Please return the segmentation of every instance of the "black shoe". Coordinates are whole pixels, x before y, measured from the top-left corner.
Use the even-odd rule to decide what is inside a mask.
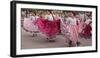
[[[69,44],[69,47],[72,47],[72,41],[70,40],[68,44]]]
[[[49,42],[55,42],[55,40],[49,40]]]
[[[37,36],[37,34],[33,34],[33,37]]]
[[[49,42],[55,42],[55,40],[54,39],[46,38]]]
[[[77,46],[80,46],[81,43],[79,42],[77,42]]]

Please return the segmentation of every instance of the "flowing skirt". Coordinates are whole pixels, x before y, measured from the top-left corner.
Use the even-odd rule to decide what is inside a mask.
[[[56,35],[58,31],[56,22],[55,21],[51,21],[45,20],[40,18],[39,20],[38,18],[37,24],[39,28],[40,31],[48,37],[52,37]]]
[[[61,30],[60,23],[60,18],[59,20],[55,20],[55,21],[57,25],[58,33],[62,33],[61,32],[60,28]]]
[[[23,23],[23,27],[26,31],[30,32],[34,32],[39,30],[38,29],[37,25],[35,25],[35,20],[28,19],[24,19]]]
[[[76,44],[78,41],[78,26],[76,25],[69,25],[68,24],[67,29],[70,35],[70,38],[68,38]]]
[[[62,34],[65,35],[66,35],[67,31],[68,32],[67,28],[67,24],[65,24],[61,22],[60,25],[61,28],[60,29]]]
[[[82,32],[85,37],[88,37],[92,35],[91,33],[92,29],[92,28],[89,24],[87,25],[86,26],[83,30],[83,32]]]
[[[84,23],[83,22],[79,22],[78,27],[78,32],[81,33],[83,29],[83,25]]]

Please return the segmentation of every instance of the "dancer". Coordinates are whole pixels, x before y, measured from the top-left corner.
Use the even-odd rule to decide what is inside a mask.
[[[93,34],[91,33],[92,29],[91,23],[92,25],[92,19],[88,19],[85,21],[85,25],[83,30],[83,34],[85,38],[88,38]]]
[[[36,25],[36,20],[37,20],[34,13],[30,13],[32,14],[28,14],[26,18],[24,18],[23,25],[24,30],[33,34],[33,36],[34,36],[38,35],[36,34],[38,31],[38,27]]]
[[[67,40],[69,40],[69,46],[78,46],[78,40],[79,38],[78,38],[78,26],[77,26],[77,19],[75,18],[75,14],[73,12],[70,11],[70,12],[68,12],[68,17],[66,18],[66,24],[68,25],[66,27],[68,31],[69,39],[67,38]],[[65,36],[68,37],[68,36]],[[67,35],[67,34],[66,35]]]
[[[61,33],[62,35],[66,35],[67,31],[66,26],[67,28],[67,25],[65,21],[66,15],[64,12],[63,16],[59,17],[61,18],[60,23],[60,27]]]
[[[46,39],[50,41],[54,40],[53,41],[55,40],[53,39],[55,36],[58,30],[57,31],[57,26],[55,22],[53,20],[51,16],[50,12],[49,12],[46,14],[41,13],[41,15],[37,22],[37,24],[39,28],[39,29],[42,33],[46,35]],[[46,17],[45,18],[45,16],[46,16]]]

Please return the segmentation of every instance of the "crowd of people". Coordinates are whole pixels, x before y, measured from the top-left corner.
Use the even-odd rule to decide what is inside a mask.
[[[75,11],[59,10],[50,10],[44,9],[46,10],[40,9],[22,9],[21,12],[22,27],[25,28],[23,29],[29,32],[33,33],[33,35],[36,35],[37,32],[40,32],[46,36],[45,38],[50,41],[52,40],[56,40],[52,38],[54,38],[59,34],[60,34],[64,35],[66,39],[64,40],[67,41],[69,44],[69,46],[78,46],[80,42],[79,43],[79,38],[80,34],[82,36],[83,34],[83,37],[87,38],[92,36],[92,12],[88,11]]]

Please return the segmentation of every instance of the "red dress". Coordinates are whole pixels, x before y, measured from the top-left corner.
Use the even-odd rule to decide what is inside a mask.
[[[60,19],[62,19],[57,16],[52,14],[53,19],[57,25],[58,33],[61,33],[61,31],[60,28],[61,30],[60,25]]]
[[[90,24],[86,25],[86,26],[83,30],[83,35],[86,37],[88,37],[92,35],[91,33],[92,27],[91,28]]]
[[[48,20],[43,18],[39,18],[37,22],[38,27],[40,31],[48,37],[52,37],[56,35],[58,31],[56,21],[50,21]]]
[[[61,33],[60,26],[60,19],[56,20],[55,21],[57,25],[58,33]]]

